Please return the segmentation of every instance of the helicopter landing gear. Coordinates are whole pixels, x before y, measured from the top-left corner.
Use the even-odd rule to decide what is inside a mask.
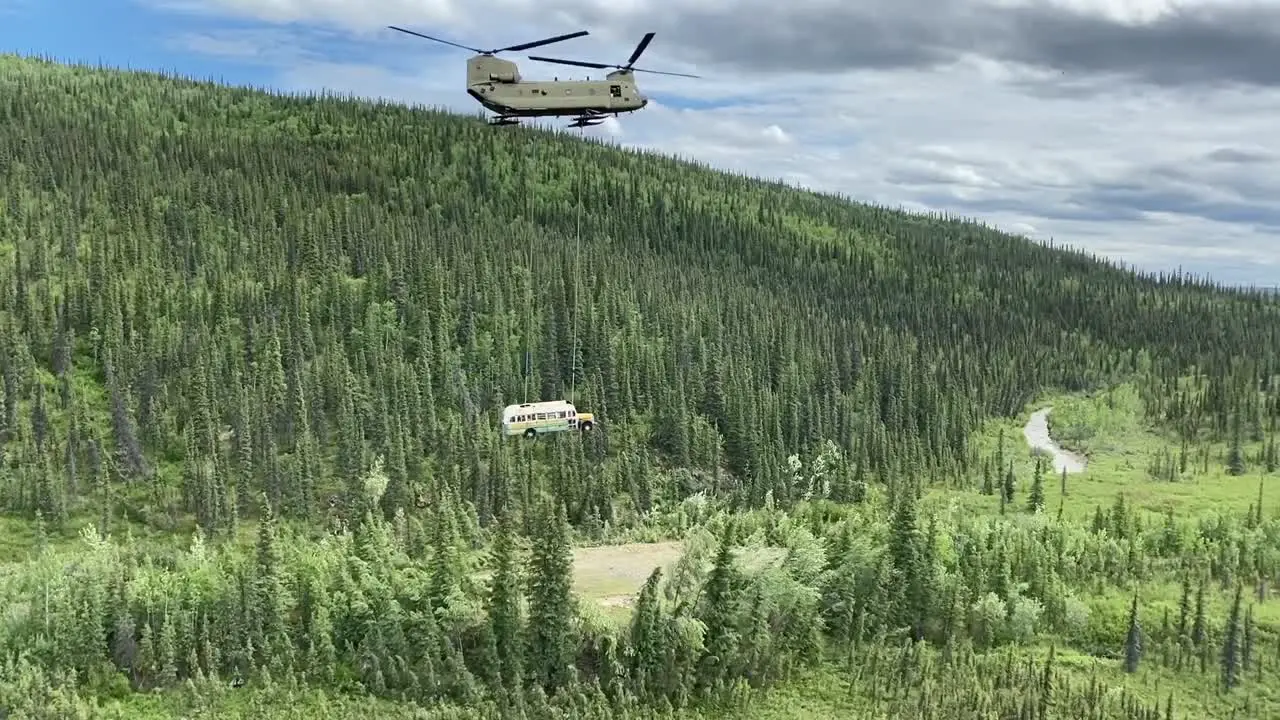
[[[510,116],[497,116],[489,119],[488,124],[491,126],[502,126],[519,125],[520,123],[518,117]]]

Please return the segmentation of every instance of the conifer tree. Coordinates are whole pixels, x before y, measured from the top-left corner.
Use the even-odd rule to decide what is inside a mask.
[[[458,539],[450,506],[452,500],[448,494],[441,493],[431,511],[431,556],[429,572],[429,598],[433,608],[438,610],[446,606],[458,585],[461,573],[459,556]]]
[[[1192,631],[1192,640],[1198,652],[1199,670],[1202,674],[1207,672],[1207,668],[1209,653],[1209,646],[1207,634],[1207,624],[1205,598],[1206,583],[1202,577],[1197,589],[1195,604],[1195,616]]]
[[[1227,467],[1228,473],[1234,476],[1241,476],[1247,473],[1247,466],[1242,442],[1240,422],[1238,417],[1233,424],[1232,436],[1227,458]]]
[[[653,699],[664,689],[661,684],[665,637],[664,630],[664,620],[658,594],[658,587],[662,577],[662,567],[656,567],[648,577],[638,596],[631,622],[629,635],[630,651],[629,675],[634,686],[642,697]]]
[[[699,616],[706,628],[705,633],[704,650],[698,664],[697,677],[697,688],[704,693],[709,693],[722,689],[722,684],[728,677],[733,668],[736,658],[738,635],[736,624],[739,599],[738,592],[738,573],[734,563],[733,543],[734,539],[734,523],[730,520],[724,525],[715,559],[702,591]]]
[[[1043,459],[1038,455],[1031,489],[1028,498],[1027,506],[1029,512],[1038,513],[1044,511],[1045,501],[1045,495],[1043,481]]]
[[[1221,681],[1224,688],[1230,690],[1236,687],[1241,680],[1242,662],[1241,646],[1243,637],[1241,612],[1242,592],[1242,586],[1237,584],[1230,614],[1225,628],[1221,659]]]
[[[1142,630],[1138,615],[1138,601],[1136,593],[1131,602],[1124,652],[1125,656],[1124,667],[1126,672],[1131,674],[1137,671],[1143,655]]]
[[[254,596],[252,602],[255,628],[260,628],[255,634],[254,643],[259,652],[257,659],[260,668],[273,667],[276,671],[288,663],[291,655],[292,643],[287,630],[288,610],[284,586],[281,575],[283,562],[278,544],[276,521],[274,511],[264,495],[258,531],[256,551],[256,564],[253,581]]]
[[[549,695],[569,685],[573,677],[572,657],[576,647],[576,630],[574,624],[576,602],[572,589],[572,557],[567,516],[563,505],[549,500],[543,504],[529,565],[529,649],[525,660],[533,681]]]
[[[908,493],[899,498],[894,511],[889,542],[889,553],[899,581],[899,590],[894,603],[898,613],[895,620],[898,625],[909,629],[912,637],[917,641],[923,639],[923,625],[927,612],[928,604],[925,569],[923,563],[921,538],[917,524],[914,498]]]
[[[1253,611],[1253,606],[1251,603],[1246,610],[1243,623],[1241,646],[1241,654],[1240,671],[1242,676],[1248,671],[1254,659],[1253,654],[1255,635],[1255,625]]]
[[[1184,571],[1182,579],[1177,630],[1178,653],[1175,668],[1181,670],[1185,661],[1193,650],[1194,646],[1191,635],[1192,630],[1191,619],[1192,608],[1191,575]]]
[[[499,520],[492,557],[492,581],[488,599],[487,612],[494,639],[498,665],[498,675],[503,688],[509,696],[519,696],[523,687],[524,673],[522,636],[524,631],[521,610],[522,599],[520,569],[515,542],[515,529],[511,514],[504,511]]]

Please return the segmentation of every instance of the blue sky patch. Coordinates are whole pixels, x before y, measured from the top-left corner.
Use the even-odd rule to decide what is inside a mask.
[[[269,85],[273,74],[258,64],[190,52],[174,45],[171,39],[183,33],[237,30],[259,27],[255,24],[155,10],[127,0],[72,0],[57,3],[46,0],[19,0],[0,6],[0,52],[51,58],[57,61],[141,70],[169,71],[201,79],[218,79],[231,84]]]

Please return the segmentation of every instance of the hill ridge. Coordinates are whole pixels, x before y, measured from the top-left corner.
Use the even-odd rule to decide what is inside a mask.
[[[528,133],[541,139],[552,138],[558,141],[569,139],[628,154],[652,157],[780,190],[801,192],[823,200],[831,200],[930,222],[944,222],[975,226],[1031,245],[1085,258],[1144,281],[1182,283],[1203,287],[1214,292],[1251,292],[1251,288],[1217,283],[1210,278],[1180,271],[1144,270],[1070,244],[1065,245],[1052,238],[1046,241],[1038,241],[1023,235],[1006,231],[979,218],[949,211],[915,211],[902,206],[883,206],[858,199],[845,193],[804,187],[779,178],[762,177],[730,169],[718,168],[701,160],[674,155],[650,148],[631,147],[606,137],[586,135],[578,131],[557,127],[523,126],[495,130],[510,133]],[[247,84],[227,84],[216,78],[202,78],[174,71],[120,67],[107,64],[63,60],[50,56],[27,56],[11,53],[0,53],[0,60],[20,63],[37,63],[50,67],[90,71],[121,72],[208,88],[266,94],[277,98],[305,102],[325,101],[348,102],[428,113],[435,117],[466,121],[483,117],[483,112],[459,113],[442,106],[411,103],[380,97],[369,97],[321,89],[314,91],[288,91],[270,87]]]
[[[1,241],[14,248],[6,295],[20,300],[2,319],[33,355],[8,362],[26,377],[20,396],[30,401],[31,378],[62,336],[77,338],[64,365],[115,363],[107,383],[120,415],[170,423],[144,432],[146,452],[173,457],[189,427],[173,414],[213,386],[266,388],[277,381],[232,359],[266,352],[286,381],[272,401],[302,393],[310,404],[270,423],[230,395],[213,405],[219,423],[252,425],[258,442],[243,460],[260,479],[270,462],[261,449],[275,427],[284,448],[299,442],[285,427],[307,424],[318,438],[372,410],[356,411],[318,388],[348,372],[371,399],[411,384],[449,404],[468,396],[488,412],[503,397],[561,397],[576,383],[582,404],[602,407],[606,432],[657,423],[670,402],[682,407],[665,419],[720,444],[740,490],[758,498],[782,480],[781,457],[829,438],[887,474],[885,435],[949,437],[912,461],[938,472],[967,464],[966,435],[982,417],[1015,413],[1044,385],[1085,390],[1136,370],[1138,346],[1171,367],[1204,365],[1221,352],[1276,338],[1276,307],[1195,284],[1162,284],[1087,258],[999,233],[979,223],[908,215],[691,166],[651,153],[630,153],[547,134],[498,132],[455,116],[382,103],[283,96],[167,78],[19,61],[8,76],[8,191],[20,213],[3,219]],[[448,456],[450,444],[427,422],[427,409],[400,407],[402,441],[386,426],[356,455],[403,453],[411,446]],[[675,437],[652,446],[684,463],[691,437]],[[37,114],[17,100],[43,83],[48,94]],[[935,382],[954,388],[947,400],[922,390]],[[97,95],[103,120],[89,120],[87,99]],[[535,362],[532,379],[519,374],[527,352]],[[192,360],[205,363],[206,381],[192,376]],[[726,401],[702,385],[723,382]],[[141,329],[157,321],[171,324],[164,332]],[[382,337],[375,349],[359,337]]]

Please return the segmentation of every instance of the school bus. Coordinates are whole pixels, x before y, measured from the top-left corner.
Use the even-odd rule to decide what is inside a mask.
[[[527,438],[534,439],[540,434],[576,430],[584,432],[592,430],[594,423],[593,413],[579,413],[573,404],[565,401],[548,401],[507,406],[503,411],[502,431],[505,436],[522,435]]]

